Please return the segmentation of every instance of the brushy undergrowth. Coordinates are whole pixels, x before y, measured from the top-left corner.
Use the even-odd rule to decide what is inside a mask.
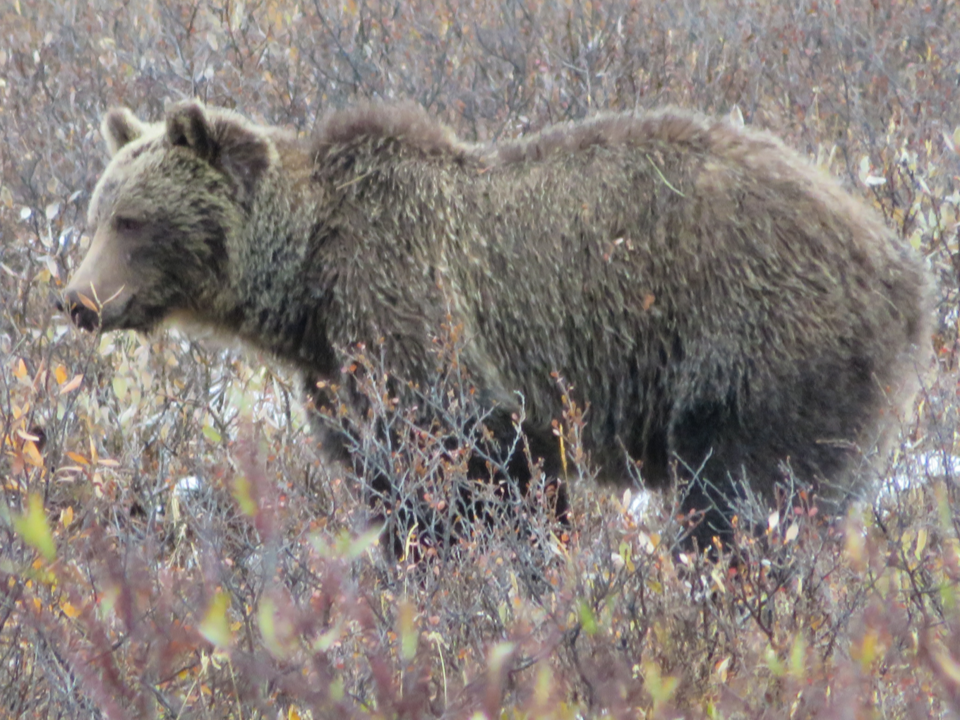
[[[10,717],[318,718],[353,717],[945,718],[960,715],[960,492],[957,485],[960,169],[960,9],[954,1],[661,2],[654,0],[327,2],[29,2],[13,0],[0,8],[0,715]],[[383,549],[361,476],[321,459],[290,375],[264,357],[177,334],[83,336],[52,305],[86,246],[84,211],[105,156],[97,127],[106,107],[121,104],[155,120],[166,102],[193,96],[308,133],[324,110],[361,97],[413,97],[470,140],[490,141],[597,111],[679,104],[771,129],[837,175],[928,258],[940,281],[935,366],[926,371],[916,419],[904,418],[901,446],[879,484],[878,500],[853,506],[849,516],[829,524],[806,497],[761,521],[762,534],[744,532],[733,564],[679,551],[674,499],[597,488],[577,437],[590,412],[571,403],[558,428],[569,449],[570,524],[550,522],[551,489],[538,482],[524,499],[490,486],[473,490],[478,501],[510,508],[469,526],[453,523],[476,418],[467,380],[456,373],[456,327],[437,346],[449,374],[423,395],[443,421],[420,432],[402,416],[354,417],[370,472],[386,473],[407,503],[457,531],[453,538],[423,538],[396,523],[403,559]],[[375,347],[356,359],[374,406],[382,397]],[[404,432],[376,432],[385,417]]]

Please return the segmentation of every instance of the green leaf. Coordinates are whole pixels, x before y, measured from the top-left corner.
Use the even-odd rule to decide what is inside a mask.
[[[598,628],[595,616],[589,604],[585,601],[581,601],[580,606],[580,619],[585,633],[589,636],[596,634]]]
[[[242,512],[248,516],[252,517],[256,515],[258,510],[258,506],[252,495],[250,483],[246,476],[240,475],[235,478],[232,484],[232,494]]]
[[[403,659],[409,661],[414,657],[418,643],[418,636],[414,621],[415,619],[415,608],[410,602],[402,602],[399,609],[399,632],[401,643],[401,655]]]
[[[52,562],[56,556],[56,548],[52,533],[46,519],[42,498],[36,493],[29,495],[27,512],[14,518],[15,529],[25,542],[41,553],[48,562]]]
[[[117,374],[112,381],[112,385],[114,393],[118,400],[119,401],[123,402],[127,395],[129,387],[128,379]]]
[[[679,683],[677,678],[670,676],[663,676],[659,666],[651,662],[644,664],[644,684],[646,689],[650,694],[654,701],[655,705],[660,705],[668,702],[673,696]]]
[[[806,643],[802,635],[797,635],[792,645],[789,660],[790,671],[795,679],[803,679],[806,661],[807,648]]]
[[[204,425],[202,429],[204,436],[208,438],[212,442],[220,444],[222,437],[219,432],[210,425]]]
[[[282,658],[286,656],[285,650],[278,640],[275,619],[277,611],[277,606],[273,599],[269,596],[265,596],[261,599],[258,611],[258,625],[266,647],[275,657]]]

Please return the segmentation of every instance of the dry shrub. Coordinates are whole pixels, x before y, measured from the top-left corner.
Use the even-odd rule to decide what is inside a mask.
[[[323,2],[190,3],[161,0],[143,8],[94,3],[8,3],[0,9],[0,472],[0,712],[13,717],[475,717],[945,717],[960,714],[960,531],[957,465],[958,236],[960,113],[958,14],[954,3],[625,2]],[[419,433],[411,416],[385,411],[355,418],[369,472],[324,464],[289,378],[266,359],[178,335],[81,337],[51,302],[82,254],[85,205],[105,158],[97,128],[105,107],[121,103],[155,119],[166,101],[194,96],[308,132],[323,109],[361,97],[413,97],[471,140],[494,140],[599,110],[680,104],[770,128],[843,179],[927,257],[941,280],[936,369],[925,374],[917,421],[906,424],[879,498],[828,524],[810,496],[740,529],[734,564],[680,550],[674,497],[656,499],[638,516],[636,499],[597,489],[577,438],[590,410],[571,406],[559,429],[572,452],[570,527],[552,522],[547,488],[539,480],[525,497],[469,483],[463,469],[469,450],[484,450],[466,382],[454,370],[423,396],[443,421]],[[368,500],[374,469],[397,480],[395,506],[425,509],[439,532],[457,531],[439,542],[401,526],[403,560],[383,549]],[[462,488],[511,511],[459,525],[456,512]],[[379,398],[376,348],[367,348],[370,399]],[[455,359],[456,342],[448,338],[437,358]],[[383,423],[400,423],[403,433],[382,433]]]

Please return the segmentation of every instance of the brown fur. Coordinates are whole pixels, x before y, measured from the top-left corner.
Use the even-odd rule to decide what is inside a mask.
[[[102,128],[114,155],[95,191],[88,221],[97,230],[90,253],[65,293],[81,326],[148,330],[171,315],[235,334],[297,366],[309,379],[340,380],[339,349],[384,338],[386,359],[397,376],[428,384],[435,370],[432,342],[449,311],[469,337],[462,359],[502,429],[522,398],[533,445],[555,469],[560,459],[547,427],[562,409],[553,371],[559,372],[589,406],[585,442],[607,479],[625,481],[628,460],[642,461],[642,477],[654,488],[668,484],[673,459],[708,481],[689,493],[685,507],[724,506],[737,492],[732,480],[742,477],[770,501],[784,461],[835,510],[856,489],[864,455],[878,446],[896,409],[910,399],[927,343],[927,273],[873,212],[772,136],[679,111],[604,115],[491,147],[468,146],[415,105],[366,105],[328,115],[311,141],[252,123],[233,113],[186,102],[171,109],[164,124],[143,125],[123,110],[110,112]],[[79,295],[95,293],[105,303],[100,319],[79,302]]]

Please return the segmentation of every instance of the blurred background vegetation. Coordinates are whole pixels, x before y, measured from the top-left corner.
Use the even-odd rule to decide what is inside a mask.
[[[960,169],[960,7],[955,0],[703,0],[564,0],[141,2],[3,0],[0,11],[0,716],[110,718],[502,717],[919,718],[960,716],[960,491],[957,486]],[[159,120],[166,102],[194,97],[309,134],[323,112],[363,97],[415,99],[470,141],[494,141],[603,110],[638,110],[674,104],[772,130],[844,182],[928,260],[938,279],[936,357],[874,502],[859,503],[833,528],[806,505],[770,515],[762,543],[744,536],[737,566],[678,552],[671,499],[598,492],[586,477],[572,479],[572,526],[561,530],[532,502],[524,534],[484,525],[447,548],[419,548],[411,536],[401,561],[380,549],[354,476],[322,461],[304,421],[294,379],[267,358],[178,334],[85,336],[73,329],[52,303],[86,248],[84,211],[106,156],[98,124],[108,106],[129,105],[142,119]],[[422,439],[399,452],[377,446],[415,500],[449,512],[445,482],[463,471],[457,458]],[[563,425],[574,453],[582,417],[572,406]]]

